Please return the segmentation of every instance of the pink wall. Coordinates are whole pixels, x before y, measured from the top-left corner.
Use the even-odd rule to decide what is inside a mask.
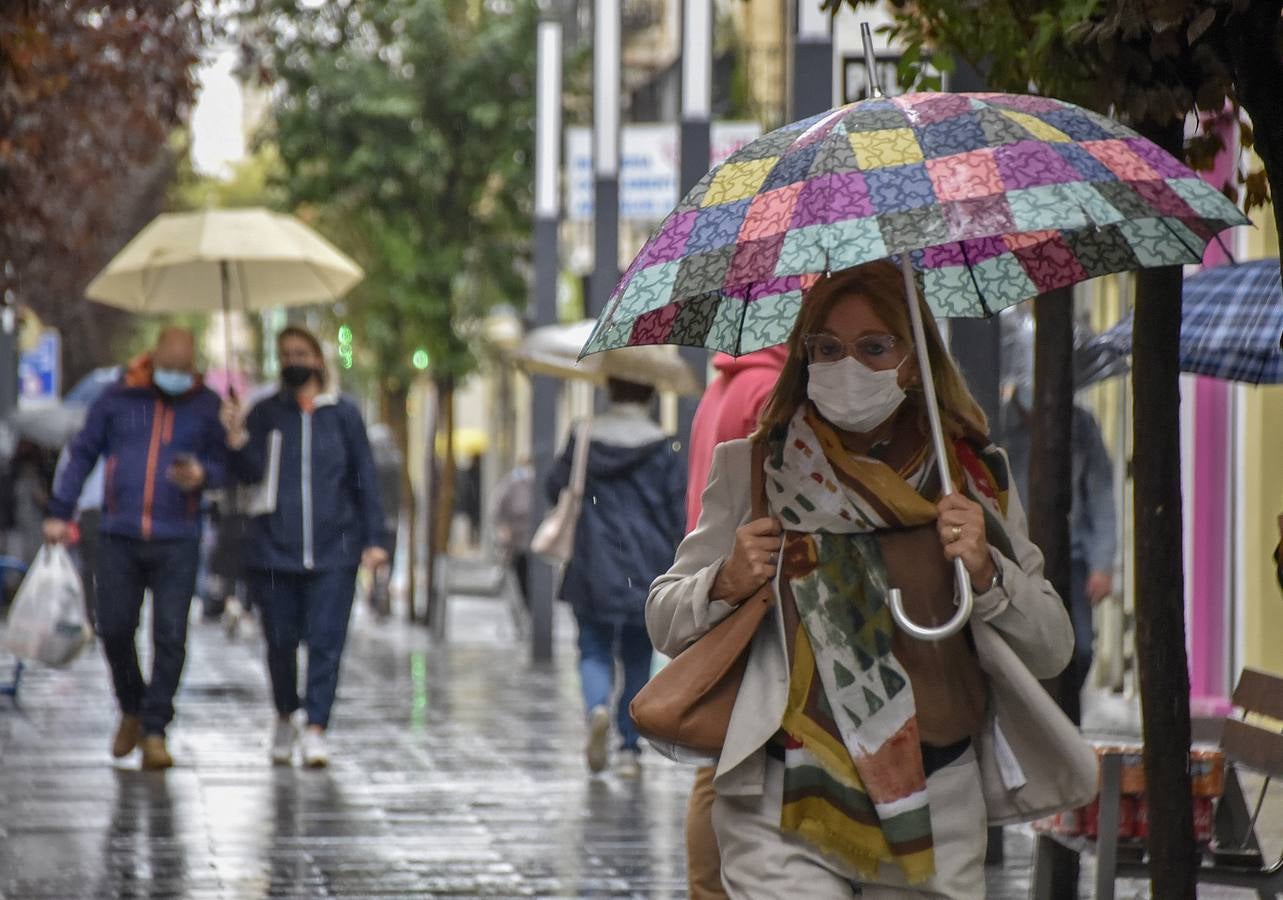
[[[1190,655],[1191,695],[1195,698],[1221,699],[1228,696],[1225,653],[1229,605],[1234,599],[1226,596],[1227,555],[1225,538],[1228,528],[1227,498],[1233,489],[1230,466],[1228,439],[1230,427],[1230,384],[1202,376],[1195,378],[1194,403],[1195,433],[1192,465],[1193,515],[1187,526],[1192,529],[1192,553],[1190,584]]]
[[[1235,600],[1225,592],[1230,563],[1227,553],[1226,535],[1229,528],[1227,501],[1234,489],[1229,450],[1231,384],[1199,375],[1195,380],[1193,459],[1186,462],[1193,467],[1192,520],[1185,526],[1192,529],[1192,555],[1188,593],[1190,600],[1189,624],[1191,695],[1197,706],[1214,715],[1229,695],[1226,652],[1230,606]],[[1237,156],[1237,130],[1233,120],[1226,118],[1220,132],[1227,148],[1218,155],[1212,171],[1199,174],[1217,188],[1233,177]],[[1232,232],[1227,232],[1207,246],[1203,261],[1204,268],[1232,262],[1220,243],[1232,248]]]

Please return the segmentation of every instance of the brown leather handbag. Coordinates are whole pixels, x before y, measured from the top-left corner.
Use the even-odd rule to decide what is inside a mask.
[[[684,751],[714,756],[721,752],[747,662],[752,638],[775,601],[772,583],[767,581],[746,601],[667,664],[639,691],[630,704],[629,713],[639,732],[662,753],[675,758]],[[766,448],[764,441],[752,445],[752,519],[767,515],[763,470]]]

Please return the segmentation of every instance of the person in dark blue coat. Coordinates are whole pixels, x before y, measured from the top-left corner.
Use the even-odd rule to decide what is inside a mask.
[[[195,343],[190,331],[171,327],[162,331],[155,350],[133,361],[119,381],[104,391],[88,410],[86,424],[67,448],[66,461],[55,482],[44,525],[45,541],[64,542],[84,484],[100,458],[103,462],[104,482],[97,564],[96,625],[110,668],[122,716],[111,750],[116,758],[126,757],[141,741],[144,769],[166,769],[174,764],[165,742],[165,731],[174,714],[173,700],[184,665],[188,615],[196,583],[200,529],[199,503],[203,489],[222,485],[226,471],[226,437],[219,421],[219,399],[194,372]],[[145,591],[152,591],[153,662],[150,680],[142,678],[135,641]]]
[[[336,691],[359,565],[377,569],[389,560],[375,464],[360,413],[351,401],[325,392],[326,376],[321,347],[314,334],[292,325],[277,336],[283,389],[255,405],[243,422],[236,402],[223,405],[234,475],[252,487],[246,511],[250,518],[244,563],[249,594],[262,613],[268,665],[278,717],[271,757],[276,764],[290,764],[296,743],[301,743],[304,765],[317,768],[329,764],[325,736]],[[302,704],[298,694],[297,649],[302,640],[308,645],[307,683]],[[300,739],[293,715],[303,707],[308,724]]]
[[[654,391],[648,386],[611,379],[609,408],[592,423],[584,498],[575,534],[574,555],[565,569],[561,597],[572,605],[578,625],[581,685],[588,715],[587,765],[592,772],[601,771],[607,763],[611,719],[617,723],[619,746],[615,771],[626,778],[637,775],[640,737],[627,712],[632,699],[649,678],[653,649],[645,626],[644,609],[651,582],[671,566],[677,546],[684,534],[686,469],[674,442],[650,419],[648,409]],[[574,446],[574,435],[550,474],[546,486],[551,501],[570,483]],[[623,662],[623,684],[611,712],[616,660]]]

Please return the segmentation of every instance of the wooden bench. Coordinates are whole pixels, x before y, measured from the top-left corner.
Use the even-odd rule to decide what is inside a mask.
[[[1283,889],[1283,858],[1266,865],[1256,835],[1256,823],[1272,779],[1283,776],[1283,679],[1257,670],[1244,669],[1234,692],[1233,703],[1242,712],[1225,718],[1219,744],[1226,757],[1225,789],[1217,807],[1212,847],[1203,855],[1197,876],[1200,882],[1254,889],[1260,898],[1276,898]],[[1137,843],[1119,844],[1118,835],[1122,769],[1122,756],[1108,755],[1102,758],[1098,834],[1096,841],[1044,833],[1037,835],[1030,895],[1035,900],[1046,900],[1052,896],[1051,855],[1057,842],[1079,853],[1094,850],[1097,860],[1095,896],[1100,900],[1113,900],[1116,877],[1149,877],[1143,847]],[[1250,812],[1237,774],[1240,769],[1254,771],[1264,776],[1264,782]],[[1278,721],[1271,727],[1251,721],[1259,715]]]

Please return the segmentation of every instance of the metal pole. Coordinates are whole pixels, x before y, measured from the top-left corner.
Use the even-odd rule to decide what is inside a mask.
[[[220,272],[223,320],[225,362],[228,397],[235,400],[236,393],[233,381],[233,353],[231,331],[230,275],[228,261],[222,259],[219,264]],[[244,295],[244,287],[242,283],[242,299]]]
[[[0,418],[6,418],[17,406],[19,393],[18,374],[18,325],[17,308],[12,292],[6,292],[3,304],[0,308]]]
[[[621,39],[620,6],[618,0],[596,0],[594,7],[594,38],[593,57],[594,79],[593,150],[595,181],[594,204],[594,268],[590,293],[585,299],[586,313],[594,318],[602,312],[619,276],[619,202]]]
[[[709,169],[711,150],[711,134],[712,4],[711,0],[683,0],[681,91],[682,100],[680,134],[680,191],[683,196],[691,190]],[[678,404],[678,436],[684,455],[688,448],[692,421],[698,404],[698,397],[681,397]],[[694,370],[699,381],[703,385],[707,369],[707,351],[701,348],[682,347],[681,354]]]
[[[899,259],[910,315],[934,451],[944,496],[952,494],[954,490],[932,371],[928,354],[923,317],[920,310],[917,289],[908,253],[900,253]],[[900,590],[893,588],[888,591],[888,603],[897,625],[914,638],[927,641],[938,641],[957,633],[969,621],[974,600],[970,577],[961,558],[954,560],[955,577],[957,593],[957,611],[949,621],[938,627],[923,627],[913,622],[906,613]]]
[[[536,326],[553,324],[557,321],[558,229],[560,210],[558,180],[561,162],[562,25],[555,21],[543,21],[538,25],[536,119],[533,319]],[[532,419],[532,457],[535,473],[533,496],[533,521],[540,521],[546,509],[542,486],[556,459],[557,382],[546,375],[533,378]],[[555,581],[553,569],[539,559],[530,561],[530,595],[532,658],[537,662],[551,661],[553,654],[553,613]]]
[[[794,40],[792,49],[791,96],[789,120],[795,120],[826,111],[833,105],[834,57],[830,15],[820,8],[820,0],[797,0]]]

